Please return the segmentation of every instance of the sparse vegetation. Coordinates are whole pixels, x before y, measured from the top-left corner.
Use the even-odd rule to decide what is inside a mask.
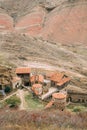
[[[18,107],[20,104],[21,103],[20,98],[17,97],[17,96],[14,96],[10,97],[10,98],[6,100],[6,102],[9,106],[10,107]]]
[[[5,92],[7,93],[11,92],[11,87],[7,86],[5,88]]]
[[[33,110],[39,110],[44,108],[45,104],[37,98],[32,96],[33,95],[29,93],[29,94],[25,96],[25,99],[27,103],[28,107],[28,109]]]
[[[87,106],[84,104],[71,104],[67,106],[67,110],[68,109],[72,112],[87,112]]]
[[[1,102],[3,103],[0,103],[0,109],[3,109],[5,106],[5,102]]]
[[[30,128],[35,130],[39,129],[40,130],[56,130],[60,129],[67,130],[72,130],[79,129],[77,130],[81,129],[86,130],[87,128],[87,115],[86,111],[85,113],[79,113],[73,114],[70,112],[65,111],[61,112],[57,110],[39,111],[35,111],[35,110],[31,112],[27,111],[11,111],[5,112],[7,111],[0,112],[0,115],[4,115],[2,116],[0,116],[0,127],[2,127],[7,128],[7,125],[9,129],[9,125],[10,123],[10,127],[16,130],[16,129],[18,130],[22,129],[24,130],[28,129],[29,130]],[[6,124],[6,127],[5,126]]]
[[[82,110],[78,107],[74,107],[73,112],[80,112]]]
[[[34,67],[32,68],[34,69],[38,68],[38,70],[43,71],[51,70],[56,71],[62,71],[67,73],[72,79],[71,84],[82,88],[86,90],[87,88],[87,28],[86,30],[87,23],[87,0],[45,0],[0,0],[0,18],[1,16],[0,25],[0,64],[6,66],[16,67],[20,65],[23,66],[29,65]],[[19,97],[23,97],[22,98],[18,98],[16,95],[11,97],[4,102],[0,104],[0,130],[87,130],[87,104],[83,105],[79,104],[79,105],[73,104],[75,105],[68,105],[66,109],[62,112],[56,109],[50,108],[52,109],[43,110],[45,103],[41,101],[37,98],[32,96],[32,93],[25,96],[25,100],[25,101],[19,99],[24,98],[24,94],[23,96],[20,92]],[[6,72],[2,71],[2,67],[1,65],[0,78],[0,84],[9,84],[11,81],[13,76],[7,67]],[[9,25],[7,19],[5,22],[5,16],[3,19],[3,13],[6,17],[7,14],[13,18],[13,21],[9,21]],[[24,105],[23,110],[22,111],[18,109],[11,109],[11,108],[19,107],[20,103]],[[9,94],[11,90],[10,85],[5,87],[5,92]],[[8,29],[11,23],[12,27],[9,32]],[[24,18],[28,20],[25,21],[20,21]],[[24,110],[26,107],[24,106],[28,106],[27,111]],[[40,28],[37,32],[37,25]],[[38,36],[38,31],[42,32]],[[5,25],[8,26],[5,31]],[[2,93],[0,93],[0,97],[2,98]],[[34,33],[34,37],[30,36]],[[22,25],[26,23],[28,25]],[[46,10],[47,7],[49,11]],[[41,21],[41,23],[38,22]]]

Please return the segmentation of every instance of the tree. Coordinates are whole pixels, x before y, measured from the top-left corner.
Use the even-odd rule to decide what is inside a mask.
[[[5,92],[7,93],[11,92],[11,88],[8,86],[5,87]]]

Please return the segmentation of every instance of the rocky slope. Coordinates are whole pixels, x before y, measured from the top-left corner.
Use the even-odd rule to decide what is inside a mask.
[[[64,4],[57,7],[47,15],[44,27],[42,33],[43,38],[57,42],[63,43],[65,44],[69,43],[69,44],[73,43],[77,44],[75,43],[83,43],[87,44],[87,39],[86,41],[87,33],[87,13],[86,15],[87,7],[87,1],[82,0],[82,1],[80,0],[76,2],[75,1],[70,3],[69,1]]]
[[[13,18],[14,22],[10,22],[10,30],[12,26],[12,24],[15,26],[14,31],[16,31],[20,33],[25,33],[32,36],[36,36],[41,37],[46,40],[58,42],[65,44],[70,43],[68,44],[75,43],[83,43],[87,44],[87,39],[86,41],[87,33],[87,13],[86,15],[87,9],[87,0],[58,0],[53,1],[47,0],[38,0],[40,1],[34,0],[25,0],[24,4],[23,1],[23,0],[16,1],[12,0],[5,0],[0,2],[1,11],[0,18],[2,18],[2,12],[6,12]],[[4,20],[2,24],[2,22],[0,23],[1,25],[6,23],[7,25],[9,24],[5,22],[7,21],[3,18]],[[9,21],[11,21],[11,18],[9,18]],[[4,13],[3,15],[5,15]],[[5,11],[2,11],[3,10]]]
[[[3,66],[0,66],[0,83],[4,85],[8,85],[11,84],[11,81],[14,74],[13,73],[11,68]]]
[[[6,64],[9,65],[14,66],[12,65],[19,66],[29,66],[35,68],[41,68],[54,71],[65,71],[72,79],[72,84],[74,84],[77,86],[83,87],[86,88],[87,82],[87,52],[86,54],[87,46],[83,45],[84,44],[77,45],[73,45],[65,46],[61,44],[51,42],[43,41],[43,40],[30,37],[27,36],[23,34],[7,33],[8,34],[4,34],[0,35],[0,38],[2,42],[0,42],[0,52],[1,56],[0,59],[1,64],[6,65]]]
[[[43,64],[43,68],[52,68],[52,70],[54,70],[65,71],[68,75],[72,77],[72,84],[74,84],[78,86],[86,88],[87,84],[87,38],[86,40],[87,34],[87,0],[33,0],[21,0],[0,0],[0,64],[14,66],[12,65],[19,66],[29,66],[32,62],[32,66],[36,67],[37,66],[42,67],[41,64]]]

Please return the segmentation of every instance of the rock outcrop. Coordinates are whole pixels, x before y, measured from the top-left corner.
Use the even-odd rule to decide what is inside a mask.
[[[6,85],[11,85],[11,82],[13,75],[12,69],[7,67],[1,66],[0,67],[0,84],[3,85],[1,84]]]

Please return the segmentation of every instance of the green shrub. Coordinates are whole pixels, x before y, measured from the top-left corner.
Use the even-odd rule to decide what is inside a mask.
[[[20,98],[19,98],[16,96],[12,96],[12,97],[6,100],[6,102],[9,106],[10,107],[18,107],[20,104],[21,103]]]
[[[73,110],[73,112],[80,112],[82,110],[78,107],[74,107]]]
[[[7,93],[11,92],[11,87],[7,86],[5,88],[5,92]]]

